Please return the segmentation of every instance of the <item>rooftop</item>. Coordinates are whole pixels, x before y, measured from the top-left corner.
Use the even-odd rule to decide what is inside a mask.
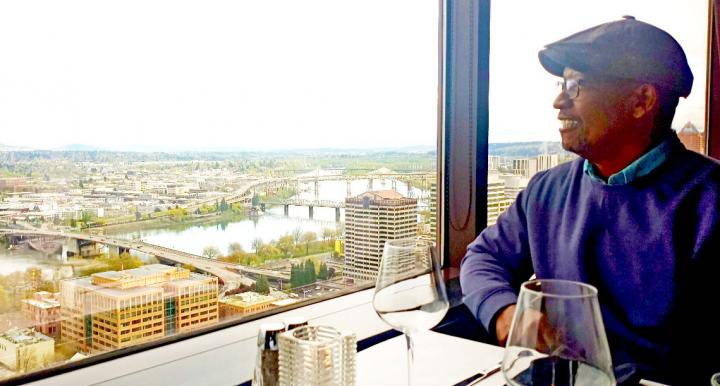
[[[43,334],[36,331],[32,328],[15,328],[4,332],[5,333],[0,334],[0,338],[4,339],[14,344],[22,345],[22,346],[34,344],[39,342],[48,341],[52,341],[55,340]]]
[[[275,301],[276,297],[264,295],[254,292],[250,291],[225,297],[220,300],[222,302],[226,304],[234,305],[239,306],[249,306],[262,303],[271,302]]]
[[[413,198],[408,198],[404,196],[396,191],[392,190],[382,190],[378,191],[369,191],[361,194],[354,197],[347,198],[345,202],[360,203],[366,199],[377,202],[380,201],[387,204],[408,203],[417,202],[417,200]]]

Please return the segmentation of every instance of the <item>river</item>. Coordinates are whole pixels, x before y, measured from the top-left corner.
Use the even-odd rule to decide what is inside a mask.
[[[229,245],[236,242],[241,244],[245,251],[252,251],[253,240],[258,238],[265,242],[276,240],[298,228],[305,232],[315,232],[320,239],[325,228],[341,231],[344,219],[344,209],[341,209],[340,223],[335,222],[335,208],[314,208],[313,219],[309,219],[309,208],[290,206],[288,217],[284,216],[283,207],[269,207],[265,214],[253,219],[247,219],[226,223],[217,223],[193,226],[181,230],[165,229],[157,229],[118,233],[113,236],[130,239],[141,239],[146,242],[200,255],[206,246],[215,246],[223,253],[227,253]],[[343,181],[320,181],[318,200],[343,201],[347,195],[347,184]],[[295,198],[315,200],[314,183],[298,185],[300,192]],[[368,191],[368,180],[351,181],[351,196]],[[373,190],[391,189],[393,183],[389,180],[373,180]],[[398,181],[396,185],[397,191],[406,196],[408,195],[408,185]],[[414,198],[420,198],[425,192],[413,187],[411,191]],[[427,208],[425,201],[420,201],[419,208]]]

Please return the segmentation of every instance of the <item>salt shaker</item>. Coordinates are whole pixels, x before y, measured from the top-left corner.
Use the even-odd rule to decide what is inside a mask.
[[[279,384],[279,366],[278,335],[285,331],[285,326],[283,323],[275,322],[261,325],[258,335],[258,351],[254,376],[252,383],[253,386],[275,386]]]

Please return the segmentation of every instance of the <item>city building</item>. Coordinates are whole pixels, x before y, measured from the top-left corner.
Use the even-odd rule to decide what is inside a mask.
[[[218,321],[218,283],[216,277],[194,274],[184,268],[153,264],[129,270],[97,273],[87,277],[62,281],[60,299],[62,314],[61,336],[63,343],[73,345],[78,351],[91,352],[122,348],[168,335],[208,325]]]
[[[537,171],[547,170],[559,165],[560,161],[560,158],[558,154],[545,154],[541,155],[538,155],[536,159],[537,161]]]
[[[273,296],[263,295],[255,292],[249,291],[242,293],[236,294],[221,298],[219,301],[220,317],[223,319],[237,316],[241,316],[266,310],[275,307],[273,303],[279,300]]]
[[[432,182],[430,188],[429,208],[430,210],[430,232],[432,240],[436,241],[437,239],[437,182]]]
[[[523,177],[519,175],[511,174],[500,174],[495,177],[500,180],[504,183],[504,188],[505,198],[508,199],[514,200],[521,191],[526,188],[530,178]]]
[[[24,372],[42,368],[53,362],[55,351],[54,347],[55,343],[53,339],[31,328],[15,328],[0,334],[0,362],[11,370],[19,372]]]
[[[687,149],[703,154],[707,153],[706,152],[706,142],[705,133],[698,130],[691,122],[687,122],[683,127],[678,133],[678,137]]]
[[[61,314],[59,298],[59,293],[53,293],[43,291],[34,293],[32,298],[22,300],[22,309],[24,317],[31,322],[31,326],[37,331],[45,335],[55,338],[59,337],[60,333]]]
[[[488,189],[487,212],[487,225],[490,226],[495,224],[499,215],[509,208],[515,199],[507,198],[505,192],[505,182],[495,174],[488,174],[488,183],[487,187]]]
[[[500,170],[499,169],[501,165],[501,157],[497,156],[488,156],[488,170],[492,171],[496,170]]]
[[[514,159],[512,168],[514,174],[520,175],[527,178],[531,178],[535,174],[538,172],[538,159],[529,159]]]
[[[354,197],[346,198],[345,203],[346,212],[345,217],[345,265],[343,275],[354,280],[374,280],[377,276],[385,242],[388,240],[417,237],[417,199],[407,198],[397,192],[390,190],[383,191],[370,191]]]

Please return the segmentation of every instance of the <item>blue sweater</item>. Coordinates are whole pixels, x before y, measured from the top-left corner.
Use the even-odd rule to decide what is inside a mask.
[[[720,300],[720,252],[720,163],[686,149],[677,141],[664,163],[648,174],[624,185],[608,185],[585,174],[581,158],[536,175],[510,208],[498,218],[497,224],[486,229],[469,246],[461,268],[461,284],[465,303],[483,325],[492,333],[495,315],[505,306],[516,302],[520,284],[534,273],[539,277],[583,281],[598,288],[602,314],[615,366],[625,363],[634,363],[651,379],[687,384],[689,372],[706,384],[712,371],[720,371],[720,319],[715,316]],[[704,347],[718,350],[712,357],[701,356],[699,350]]]

